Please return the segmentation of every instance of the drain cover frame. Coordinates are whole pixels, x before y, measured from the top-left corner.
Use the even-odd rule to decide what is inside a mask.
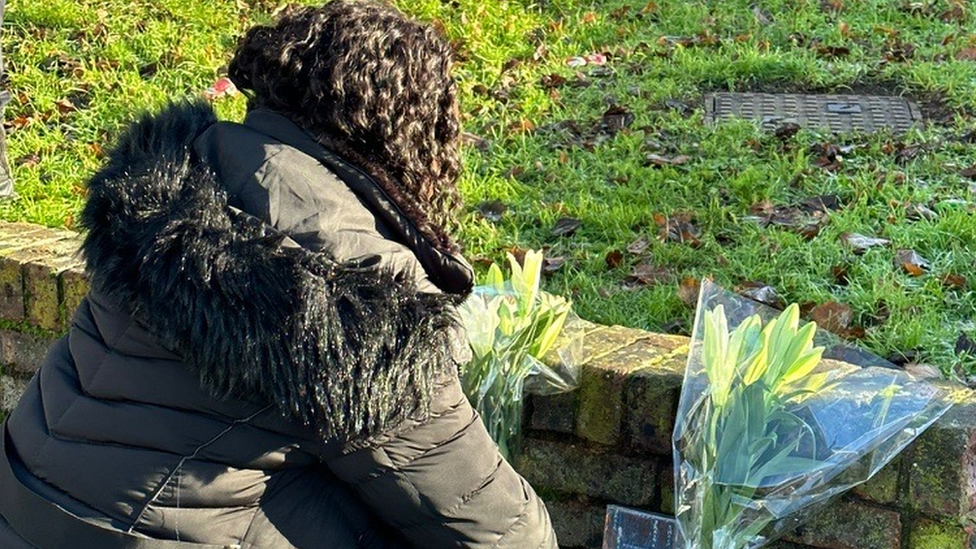
[[[796,123],[803,127],[823,129],[836,133],[862,132],[870,134],[886,128],[897,134],[909,130],[923,120],[922,113],[914,102],[899,96],[828,94],[794,94],[717,92],[705,94],[705,109],[706,121],[713,126],[719,121],[735,118],[758,121],[764,130],[773,130],[787,123]]]

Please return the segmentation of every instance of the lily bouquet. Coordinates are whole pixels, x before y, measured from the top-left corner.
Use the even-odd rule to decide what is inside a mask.
[[[520,430],[523,405],[523,393],[551,394],[572,390],[578,385],[579,366],[576,357],[582,344],[582,329],[576,327],[570,302],[564,298],[540,290],[543,253],[529,250],[521,265],[512,254],[508,254],[510,277],[507,281],[496,263],[490,267],[485,284],[477,287],[458,310],[467,334],[474,358],[461,371],[462,387],[506,459],[510,458]]]
[[[703,282],[673,440],[675,461],[676,511],[680,549],[751,549],[765,544],[831,498],[870,478],[951,406],[956,390],[917,380],[902,370],[861,364],[881,360],[862,352],[850,353],[817,330],[815,322],[801,325],[796,304],[778,314],[752,301],[730,294],[707,281]]]

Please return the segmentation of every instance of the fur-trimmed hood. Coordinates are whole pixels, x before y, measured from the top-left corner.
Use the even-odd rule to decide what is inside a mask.
[[[316,428],[323,439],[361,440],[388,430],[410,416],[426,414],[434,387],[456,371],[448,340],[459,333],[451,295],[418,293],[410,279],[365,266],[335,263],[327,253],[306,250],[254,217],[231,208],[216,176],[192,153],[192,141],[217,120],[206,103],[172,105],[159,114],[145,116],[130,127],[110,154],[107,165],[91,179],[82,221],[88,232],[83,247],[93,289],[131,311],[166,346],[199,372],[202,384],[217,397],[239,398],[278,405],[284,413]]]

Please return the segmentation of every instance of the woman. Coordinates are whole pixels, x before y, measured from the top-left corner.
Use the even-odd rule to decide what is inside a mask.
[[[205,104],[174,106],[134,123],[91,183],[83,218],[88,231],[83,249],[93,284],[66,337],[56,344],[5,427],[0,465],[0,545],[3,549],[159,548],[336,549],[369,548],[556,548],[546,509],[527,483],[502,459],[458,387],[457,368],[466,348],[452,308],[471,288],[472,275],[444,228],[458,204],[455,182],[459,171],[457,102],[449,47],[434,31],[376,3],[336,1],[321,8],[295,10],[271,26],[252,29],[241,41],[230,67],[230,78],[252,98],[244,124],[218,122]]]

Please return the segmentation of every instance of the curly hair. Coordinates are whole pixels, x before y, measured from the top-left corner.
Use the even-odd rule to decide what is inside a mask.
[[[229,67],[229,78],[250,97],[249,109],[264,107],[283,113],[316,137],[319,142],[368,172],[433,244],[454,252],[459,248],[446,232],[456,226],[455,215],[461,203],[456,184],[461,167],[458,146],[460,131],[457,102],[457,85],[450,73],[453,57],[450,45],[430,26],[409,19],[392,7],[370,1],[337,0],[316,8],[297,8],[285,13],[274,25],[252,27],[241,40]]]

